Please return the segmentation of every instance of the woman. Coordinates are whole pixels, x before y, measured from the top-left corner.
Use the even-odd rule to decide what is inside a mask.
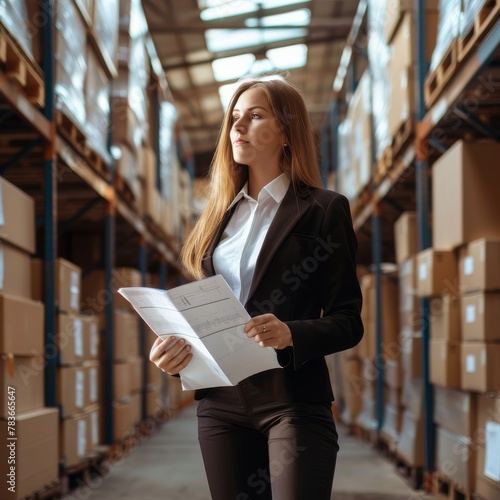
[[[303,99],[293,86],[279,79],[244,81],[235,92],[224,119],[211,168],[211,187],[207,206],[185,244],[182,255],[185,266],[197,279],[216,274],[223,275],[252,318],[245,326],[245,333],[261,346],[274,348],[282,369],[269,370],[247,378],[234,387],[212,388],[195,392],[198,405],[199,440],[213,500],[273,499],[278,500],[330,499],[338,446],[336,430],[331,411],[333,396],[324,355],[354,347],[364,334],[360,314],[362,302],[355,266],[356,241],[347,200],[337,193],[322,189],[311,123]],[[190,361],[189,345],[178,343],[165,354],[165,349],[176,339],[170,338],[155,341],[149,358],[166,373],[177,375]]]

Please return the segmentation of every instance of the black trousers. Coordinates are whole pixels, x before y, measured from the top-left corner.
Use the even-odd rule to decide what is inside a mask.
[[[200,401],[197,412],[199,440],[211,494],[213,500],[330,500],[338,447],[338,437],[331,409],[331,403],[278,403],[265,400],[243,381],[239,386],[212,389],[206,397]]]

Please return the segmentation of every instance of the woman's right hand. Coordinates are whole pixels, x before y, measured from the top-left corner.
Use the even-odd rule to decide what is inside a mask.
[[[149,358],[156,366],[169,375],[177,375],[182,369],[186,367],[192,358],[192,353],[190,352],[191,346],[185,343],[185,339],[179,339],[177,340],[175,336],[170,336],[163,340],[159,336],[153,344],[151,349]]]

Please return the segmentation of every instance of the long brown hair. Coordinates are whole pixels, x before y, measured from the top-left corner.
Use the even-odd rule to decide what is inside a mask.
[[[288,175],[294,187],[303,184],[309,187],[321,187],[322,183],[317,161],[317,153],[312,126],[303,98],[292,84],[276,78],[269,80],[252,79],[243,81],[234,93],[224,117],[219,134],[217,147],[210,167],[209,176],[210,180],[207,205],[186,241],[181,252],[182,263],[197,280],[203,278],[202,261],[210,244],[214,237],[227,209],[248,178],[247,166],[236,163],[233,158],[230,136],[233,109],[240,95],[250,88],[261,89],[266,95],[272,111],[277,121],[278,131],[283,137],[284,146],[279,168]]]

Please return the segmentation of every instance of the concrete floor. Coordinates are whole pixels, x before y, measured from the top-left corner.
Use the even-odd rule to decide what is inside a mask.
[[[210,500],[210,496],[197,440],[195,406],[190,405],[169,421],[155,434],[135,447],[131,452],[118,462],[109,466],[104,478],[99,477],[89,485],[72,491],[64,500],[88,499],[95,500],[115,500],[119,498],[137,500]],[[410,489],[403,478],[394,470],[394,465],[369,446],[350,436],[340,426],[339,431],[339,441],[341,449],[338,459],[332,496],[332,500],[419,500],[430,497]]]

